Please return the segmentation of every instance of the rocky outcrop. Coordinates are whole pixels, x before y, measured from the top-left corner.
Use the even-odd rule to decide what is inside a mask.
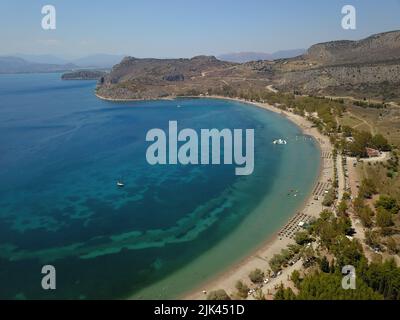
[[[61,78],[63,80],[99,80],[106,75],[106,72],[102,71],[92,70],[77,70],[79,71],[68,72],[63,74]]]
[[[393,89],[400,84],[400,31],[394,31],[375,35],[359,41],[337,41],[319,44],[312,46],[305,55],[298,59],[287,61],[275,69],[279,70],[274,80],[277,88],[287,91],[299,91],[306,94],[331,94],[337,92],[350,95],[381,99],[392,98],[399,99],[397,90]]]
[[[169,74],[171,75],[167,75],[163,77],[163,80],[168,81],[174,82],[179,81],[184,81],[185,78],[183,74]]]
[[[395,60],[400,58],[400,31],[392,31],[371,36],[365,39],[357,41],[335,41],[313,45],[304,56],[305,59],[315,63],[326,65],[330,65],[359,63],[375,63],[385,61]]]
[[[192,93],[197,94],[206,94],[216,88],[218,92],[237,92],[241,90],[264,89],[268,85],[272,84],[281,91],[299,91],[306,94],[319,94],[341,92],[341,94],[361,95],[365,97],[400,98],[398,90],[394,90],[400,82],[400,30],[374,35],[360,41],[336,41],[318,44],[311,47],[306,54],[294,58],[271,61],[256,61],[240,64],[221,61],[212,56],[200,56],[189,59],[139,59],[131,57],[127,57],[117,64],[98,86],[98,95],[118,99],[148,99]]]
[[[287,90],[299,88],[307,92],[316,92],[327,87],[353,85],[353,86],[365,83],[372,84],[378,84],[383,82],[400,83],[400,60],[385,64],[371,64],[349,65],[345,65],[325,67],[301,71],[289,72],[283,74],[277,82],[281,87],[285,87]]]
[[[221,61],[212,56],[197,56],[190,59],[139,59],[132,57],[126,57],[118,64],[112,68],[111,72],[104,77],[104,81],[97,87],[97,94],[104,97],[116,99],[120,98],[125,99],[147,99],[178,95],[186,93],[190,91],[196,92],[200,90],[205,91],[210,87],[216,86],[221,81],[222,74],[218,72],[225,72],[237,64]]]

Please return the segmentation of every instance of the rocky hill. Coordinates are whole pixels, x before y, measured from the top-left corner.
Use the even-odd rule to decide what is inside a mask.
[[[62,75],[61,79],[64,80],[99,80],[106,75],[106,71],[94,70],[76,70],[78,71],[67,72]]]
[[[154,80],[163,81],[182,81],[197,76],[201,76],[203,72],[209,72],[218,69],[223,69],[232,66],[231,63],[219,61],[215,57],[201,56],[190,59],[139,59],[132,57],[125,57],[120,63],[113,67],[112,72],[105,78],[105,83],[111,84],[123,81],[130,81],[135,79],[154,78]]]
[[[218,56],[218,60],[240,63],[244,63],[253,61],[268,60],[272,61],[279,59],[285,59],[294,57],[299,56],[305,53],[305,49],[295,49],[291,50],[287,50],[279,51],[273,53],[255,52],[240,52],[224,54]]]
[[[400,85],[400,31],[395,31],[375,35],[359,41],[338,41],[319,44],[312,46],[305,55],[295,59],[282,61],[274,66],[276,76],[274,80],[276,87],[284,91],[299,91],[306,94],[338,94],[355,96],[361,98],[392,99],[399,100],[399,89],[395,89]]]
[[[168,96],[205,94],[214,88],[229,86],[231,81],[235,81],[235,85],[246,82],[248,78],[254,76],[254,71],[246,68],[239,64],[221,61],[212,56],[198,56],[191,59],[139,59],[131,57],[124,58],[120,63],[113,67],[112,71],[107,75],[99,85],[97,89],[97,94],[105,98],[114,99],[149,99],[160,98]],[[265,81],[259,75],[257,80]]]
[[[382,61],[396,60],[400,58],[400,31],[393,31],[374,35],[359,41],[336,41],[318,44],[312,46],[303,57],[307,60],[318,64],[329,65],[360,63],[374,63]]]
[[[335,41],[313,45],[305,54],[298,57],[269,61],[254,61],[241,64],[221,61],[214,57],[200,56],[189,59],[138,59],[130,57],[125,58],[118,64],[111,71],[98,86],[97,93],[101,96],[108,98],[123,99],[148,99],[189,94],[205,94],[219,92],[228,92],[252,89],[262,89],[271,84],[279,90],[291,92],[296,91],[306,94],[330,94],[350,95],[359,97],[400,100],[400,41],[400,31],[392,31],[371,36],[365,39],[357,41]]]

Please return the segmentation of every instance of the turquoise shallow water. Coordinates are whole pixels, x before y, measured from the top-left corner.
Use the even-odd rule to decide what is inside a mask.
[[[282,226],[301,204],[311,189],[319,169],[319,153],[315,143],[302,135],[299,129],[280,115],[236,102],[205,99],[119,103],[101,101],[94,96],[95,83],[75,81],[61,82],[59,73],[38,75],[0,75],[0,299],[46,299],[57,298],[80,299],[107,298],[174,298],[198,285],[242,258]],[[245,177],[234,176],[234,166],[151,166],[146,162],[145,153],[149,144],[144,141],[147,131],[153,128],[167,129],[169,120],[177,120],[179,128],[205,129],[210,128],[255,129],[255,170],[253,175]],[[55,265],[57,272],[57,290],[48,292],[41,288],[41,267],[46,264]],[[274,146],[271,141],[283,137],[290,142],[285,146]],[[123,189],[116,188],[116,181],[122,177],[126,185]],[[291,189],[300,190],[298,198],[288,194]]]

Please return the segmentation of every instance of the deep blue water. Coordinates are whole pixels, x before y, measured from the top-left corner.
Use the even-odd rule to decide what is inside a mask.
[[[305,198],[315,179],[319,163],[318,152],[314,142],[302,136],[298,128],[279,115],[239,103],[205,99],[116,103],[99,100],[94,95],[95,82],[74,81],[62,82],[59,74],[1,75],[0,81],[0,298],[48,299],[53,298],[83,299],[102,298],[173,298],[235,262],[281,226]],[[255,170],[253,175],[246,177],[235,176],[234,166],[184,166],[180,165],[150,166],[146,161],[146,132],[153,128],[167,129],[170,120],[177,120],[179,129],[255,129]],[[41,267],[46,264],[55,265],[57,272],[57,290],[47,292],[41,288]],[[283,137],[289,140],[288,146],[274,146],[270,141]],[[245,222],[253,225],[250,240],[241,229]],[[303,191],[297,198],[288,197],[287,192],[291,188]],[[116,181],[122,178],[126,186],[122,189],[117,188]],[[191,272],[189,277],[185,270],[189,265]]]

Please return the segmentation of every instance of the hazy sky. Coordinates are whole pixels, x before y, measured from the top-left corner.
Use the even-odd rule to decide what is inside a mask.
[[[285,49],[306,48],[317,42],[342,39],[359,39],[374,33],[400,29],[400,0],[204,0],[81,0],[0,0],[0,54],[24,53],[35,54],[54,54],[72,57],[96,53],[126,54],[139,57],[189,57],[200,54],[215,54],[243,51],[255,51],[272,52]],[[341,7],[346,4],[353,4],[357,10],[357,30],[352,31],[341,29]],[[41,7],[47,4],[55,5],[57,12],[57,29],[45,31],[41,27]]]

